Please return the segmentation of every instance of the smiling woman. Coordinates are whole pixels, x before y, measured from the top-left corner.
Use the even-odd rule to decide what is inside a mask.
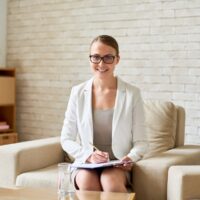
[[[90,65],[95,76],[101,79],[108,79],[106,80],[110,82],[109,84],[115,84],[114,77],[113,73],[116,65],[118,64],[120,59],[119,54],[119,49],[117,41],[113,38],[109,36],[105,35],[103,35],[96,37],[92,42],[90,48]],[[103,85],[107,85],[107,83],[103,83]],[[109,81],[112,80],[111,82]]]
[[[61,135],[61,142],[63,149],[75,159],[75,163],[104,163],[110,160],[121,160],[123,164],[111,167],[107,167],[98,169],[77,169],[73,171],[72,179],[76,188],[82,190],[89,190],[117,192],[126,192],[130,182],[131,171],[133,163],[141,159],[147,149],[147,145],[144,124],[144,117],[143,102],[140,94],[140,90],[134,86],[130,85],[114,75],[114,71],[116,66],[120,60],[118,43],[113,37],[106,35],[100,35],[93,40],[90,47],[90,64],[93,74],[93,78],[77,86],[73,87],[69,100]],[[80,139],[80,143],[76,142],[77,135]],[[98,150],[92,147],[96,146]]]
[[[93,41],[92,41],[90,49],[90,65],[94,76],[94,80],[92,90],[92,99],[93,109],[101,109],[105,110],[106,109],[113,108],[115,103],[116,94],[117,88],[117,79],[114,75],[114,71],[116,66],[119,62],[120,59],[118,45],[116,40],[110,36],[104,35],[96,37]]]

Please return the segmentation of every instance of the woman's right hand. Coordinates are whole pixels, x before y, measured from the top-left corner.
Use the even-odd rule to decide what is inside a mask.
[[[108,162],[109,160],[109,154],[106,152],[104,152],[96,150],[97,151],[95,151],[90,155],[86,161],[86,162],[91,163],[101,163]]]

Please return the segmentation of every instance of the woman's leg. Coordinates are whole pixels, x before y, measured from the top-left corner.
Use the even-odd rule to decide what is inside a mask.
[[[92,170],[80,169],[75,178],[75,183],[81,191],[82,190],[99,191],[103,190],[102,189],[100,182],[99,175],[97,171],[96,170]]]
[[[127,182],[126,177],[126,172],[124,170],[117,168],[113,167],[111,168],[107,168],[102,171],[100,178],[101,183],[103,191],[114,192],[127,192],[126,185]]]

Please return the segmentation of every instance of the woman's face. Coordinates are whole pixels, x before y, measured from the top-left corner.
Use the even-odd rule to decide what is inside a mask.
[[[91,57],[90,58],[90,65],[93,73],[95,77],[102,79],[107,79],[105,78],[113,77],[114,73],[115,66],[117,65],[119,61],[119,57],[117,56],[116,55],[116,50],[112,47],[102,43],[103,42],[98,41],[96,42],[94,42],[91,47],[90,52]],[[99,57],[104,57],[103,59]]]

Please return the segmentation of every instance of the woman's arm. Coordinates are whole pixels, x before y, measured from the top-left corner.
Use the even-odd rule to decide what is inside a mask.
[[[78,95],[77,97],[75,88],[72,88],[66,112],[65,113],[65,117],[64,122],[61,133],[61,144],[63,149],[69,154],[77,160],[75,161],[81,162],[85,162],[87,159],[91,154],[92,153],[90,149],[87,149],[80,145],[79,141],[78,143],[78,139],[77,116],[77,111],[76,113],[77,105],[77,101]]]
[[[142,98],[140,92],[140,91],[138,88],[136,95],[134,95],[134,99],[133,110],[132,109],[133,114],[132,125],[133,143],[133,147],[127,156],[133,161],[135,162],[141,159],[142,159],[148,148],[147,135],[146,137],[145,123],[144,106]]]

